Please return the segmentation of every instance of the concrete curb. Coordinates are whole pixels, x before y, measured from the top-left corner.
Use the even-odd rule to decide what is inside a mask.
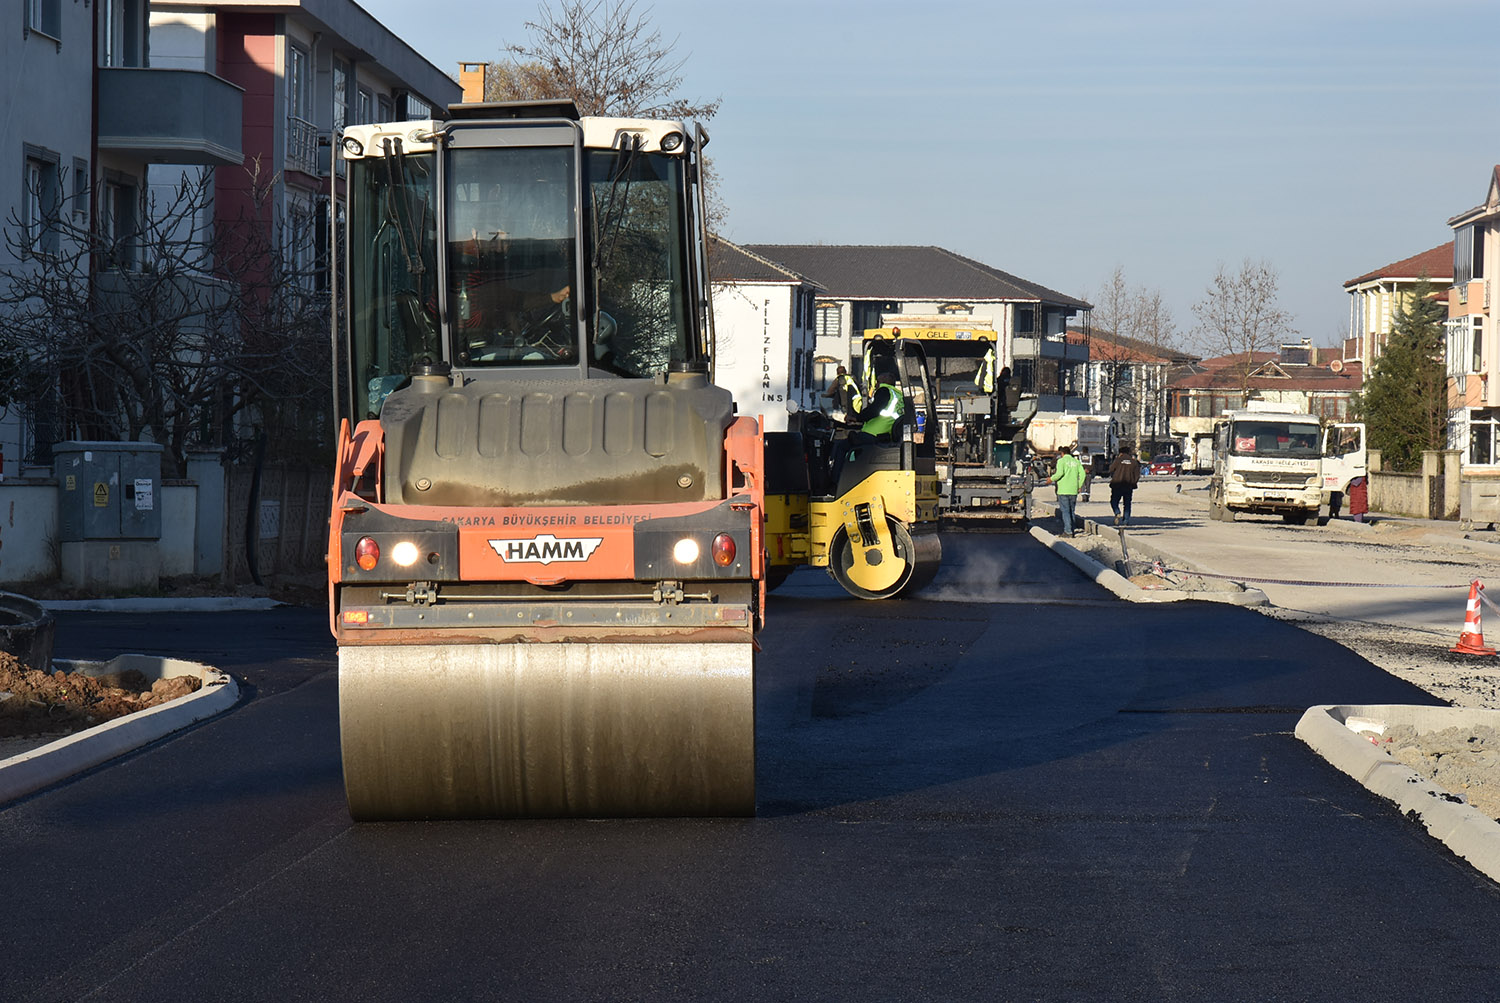
[[[1370,791],[1395,803],[1404,814],[1422,823],[1429,833],[1492,880],[1500,881],[1500,824],[1426,779],[1346,726],[1350,717],[1372,718],[1388,725],[1408,725],[1421,732],[1485,724],[1500,728],[1500,710],[1410,705],[1321,705],[1307,709],[1293,733],[1334,767],[1354,778]]]
[[[1033,524],[1029,531],[1033,537],[1119,598],[1135,603],[1159,603],[1189,600],[1215,602],[1249,606],[1269,604],[1269,599],[1261,590],[1244,587],[1231,591],[1190,592],[1174,589],[1144,589],[1080,551],[1065,540]],[[1102,534],[1104,528],[1092,523],[1085,523],[1097,535]]]
[[[221,612],[270,610],[283,604],[277,600],[266,598],[215,597],[194,597],[170,598],[139,597],[127,598],[41,601],[41,606],[46,610],[54,612]]]
[[[137,654],[123,654],[105,662],[53,661],[55,668],[98,675],[135,669],[152,680],[194,674],[204,682],[200,689],[187,696],[116,719],[0,761],[0,804],[22,797],[154,741],[197,722],[216,715],[236,704],[240,695],[236,684],[230,675],[196,662]]]

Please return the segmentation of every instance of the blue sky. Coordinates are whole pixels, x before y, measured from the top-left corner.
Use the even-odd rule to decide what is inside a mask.
[[[708,128],[729,214],[726,235],[737,242],[938,244],[1055,289],[1092,301],[1118,265],[1131,285],[1160,290],[1180,330],[1191,342],[1192,311],[1221,262],[1234,269],[1246,257],[1270,262],[1280,275],[1280,300],[1302,335],[1332,346],[1348,327],[1345,280],[1452,239],[1445,219],[1482,202],[1500,150],[1500,5],[1490,0],[1260,0],[1247,4],[1074,0],[1066,5],[941,0],[720,3],[715,0],[641,0],[639,6],[685,58],[683,96],[724,102]],[[363,6],[440,68],[456,73],[458,61],[497,61],[508,42],[523,41],[538,6],[468,0],[362,0]]]

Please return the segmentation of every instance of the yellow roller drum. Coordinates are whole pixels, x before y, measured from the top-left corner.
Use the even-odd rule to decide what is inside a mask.
[[[753,815],[755,750],[751,643],[566,643],[343,646],[339,652],[340,713],[344,775],[350,811],[356,820],[474,818]]]

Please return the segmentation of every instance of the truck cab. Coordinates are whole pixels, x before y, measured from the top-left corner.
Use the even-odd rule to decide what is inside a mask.
[[[1236,512],[1279,515],[1289,524],[1302,525],[1315,515],[1321,523],[1338,510],[1351,481],[1366,474],[1365,428],[1361,423],[1327,423],[1311,413],[1286,411],[1270,403],[1254,401],[1245,409],[1227,412],[1215,424],[1209,510],[1211,519],[1232,521]]]

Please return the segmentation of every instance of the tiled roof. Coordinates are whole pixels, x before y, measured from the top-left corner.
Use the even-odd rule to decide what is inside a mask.
[[[1401,280],[1414,280],[1424,273],[1437,285],[1451,284],[1453,269],[1453,259],[1454,241],[1449,242],[1367,273],[1344,283],[1345,288],[1380,279]]]
[[[1083,310],[1090,309],[1089,303],[1028,281],[937,246],[749,244],[742,249],[811,279],[837,298],[903,301],[924,300],[962,300],[1038,302]],[[717,273],[719,278],[742,278],[735,271]]]
[[[1286,375],[1257,375],[1249,377],[1248,388],[1254,390],[1312,391],[1328,393],[1356,393],[1361,386],[1361,366],[1359,361],[1338,361],[1339,371],[1335,372],[1326,364],[1304,366],[1286,365],[1275,367],[1276,371]],[[1243,356],[1229,356],[1198,363],[1191,374],[1184,373],[1168,381],[1171,389],[1214,389],[1237,390],[1246,382],[1242,379]],[[1254,367],[1271,369],[1278,353],[1255,353],[1253,363]]]
[[[1074,344],[1088,344],[1091,358],[1124,361],[1163,363],[1170,365],[1181,365],[1197,361],[1198,357],[1189,353],[1114,334],[1098,327],[1089,333],[1070,327],[1066,335],[1067,341]]]
[[[711,237],[709,241],[709,274],[714,281],[735,280],[745,282],[762,282],[783,283],[812,282],[804,276],[720,237]]]

